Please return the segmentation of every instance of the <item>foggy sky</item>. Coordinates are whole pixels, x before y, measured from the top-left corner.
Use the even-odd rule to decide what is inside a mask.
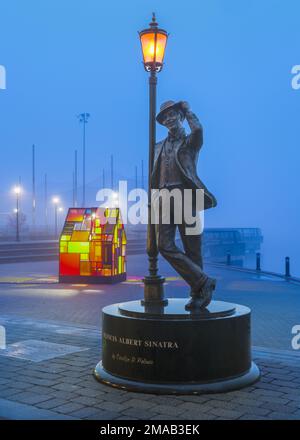
[[[299,192],[299,174],[300,90],[292,90],[291,83],[293,66],[300,63],[299,44],[300,38],[299,21],[300,5],[297,0],[251,0],[189,0],[185,2],[174,0],[129,0],[125,1],[73,0],[0,0],[0,65],[6,66],[7,90],[0,90],[1,213],[12,210],[14,205],[10,190],[20,176],[24,187],[23,206],[29,208],[31,185],[31,144],[36,144],[38,197],[42,198],[42,182],[45,171],[49,180],[49,195],[62,192],[65,205],[70,204],[74,148],[79,150],[79,182],[81,182],[81,128],[75,116],[81,112],[90,112],[91,117],[87,127],[87,182],[92,186],[101,181],[103,167],[107,169],[106,178],[109,183],[109,163],[111,153],[115,159],[116,177],[134,177],[134,165],[148,158],[148,75],[143,69],[140,45],[137,32],[148,26],[152,11],[156,11],[158,24],[170,33],[164,67],[158,78],[158,104],[168,99],[189,101],[204,127],[204,143],[199,159],[198,174],[218,201],[218,206],[206,213],[206,227],[261,227],[265,238],[263,253],[264,263],[282,271],[284,255],[291,256],[292,273],[300,275]],[[157,126],[158,141],[166,135],[164,128]]]

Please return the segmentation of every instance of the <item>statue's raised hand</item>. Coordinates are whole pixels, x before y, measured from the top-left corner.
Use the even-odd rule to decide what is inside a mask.
[[[190,110],[190,106],[188,102],[186,101],[180,101],[180,103],[181,107],[184,112],[185,113],[189,111]]]

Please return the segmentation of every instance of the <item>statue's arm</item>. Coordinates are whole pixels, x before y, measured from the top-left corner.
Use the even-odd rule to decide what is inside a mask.
[[[194,112],[191,109],[188,103],[184,101],[181,104],[181,105],[184,111],[186,119],[189,125],[191,132],[189,136],[189,140],[190,146],[194,147],[194,148],[198,149],[202,146],[203,142],[203,129],[201,124],[198,118]]]

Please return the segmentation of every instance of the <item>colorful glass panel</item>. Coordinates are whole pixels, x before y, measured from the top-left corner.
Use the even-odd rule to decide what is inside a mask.
[[[90,246],[89,242],[77,242],[69,241],[68,244],[68,252],[71,253],[80,253],[78,254],[85,253],[89,253],[89,246]]]
[[[85,209],[81,208],[70,208],[67,217],[66,221],[79,222],[83,220],[84,212],[85,214]]]
[[[80,264],[79,255],[77,254],[72,254],[64,253],[60,255],[60,274],[63,275],[78,275],[79,273],[79,262]]]
[[[77,230],[73,232],[71,239],[71,241],[86,242],[88,241],[89,237],[89,231],[79,231]]]

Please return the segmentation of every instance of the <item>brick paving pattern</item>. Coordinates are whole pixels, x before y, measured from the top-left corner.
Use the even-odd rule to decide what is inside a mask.
[[[128,392],[111,388],[96,381],[91,373],[101,356],[100,333],[96,327],[80,327],[50,322],[48,327],[44,321],[35,321],[30,322],[14,316],[5,316],[0,322],[5,322],[8,336],[8,344],[18,341],[37,338],[51,342],[85,347],[87,350],[74,353],[39,362],[7,357],[0,353],[0,417],[6,414],[5,406],[14,403],[13,418],[44,418],[48,419],[65,418],[75,419],[120,420],[140,419],[147,420],[169,420],[254,419],[300,419],[300,354],[292,351],[255,347],[253,353],[254,359],[260,367],[262,375],[261,380],[248,388],[222,394],[175,396],[165,396]]]
[[[128,282],[112,286],[68,286],[44,284],[29,285],[0,283],[0,325],[5,325],[8,345],[33,340],[76,347],[86,349],[36,362],[6,355],[8,351],[0,350],[0,419],[32,419],[155,420],[272,419],[300,419],[300,351],[291,350],[291,326],[300,323],[300,285],[283,280],[210,267],[208,271],[219,279],[215,299],[240,303],[250,306],[252,310],[253,358],[261,370],[262,376],[260,381],[250,387],[237,391],[222,394],[175,396],[163,396],[129,392],[112,388],[97,382],[92,375],[93,369],[101,358],[101,308],[107,304],[141,298],[143,291],[140,279],[145,272],[146,257],[136,256],[129,259],[128,264],[130,275]],[[56,263],[43,263],[0,266],[0,274],[8,275],[18,272],[20,276],[55,276]],[[161,262],[161,273],[170,277],[166,285],[166,296],[187,296],[187,289],[182,281],[178,279],[166,264]]]

